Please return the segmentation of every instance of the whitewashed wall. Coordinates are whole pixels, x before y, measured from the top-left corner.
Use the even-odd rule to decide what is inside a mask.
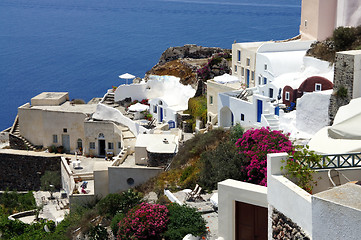
[[[147,99],[148,97],[148,91],[146,91],[147,84],[144,82],[142,83],[136,84],[122,85],[118,86],[114,94],[114,98],[115,102],[117,102],[129,97],[131,97],[132,101],[135,100],[141,101],[143,99]]]
[[[249,183],[242,182],[230,179],[223,181],[218,183],[218,221],[219,237],[222,237],[224,239],[235,239],[235,203],[236,201],[254,205],[267,208],[268,207],[267,198],[267,187],[262,186]]]
[[[136,136],[140,133],[149,132],[149,130],[143,127],[139,124],[126,117],[118,110],[114,108],[107,106],[103,104],[98,104],[97,107],[96,111],[93,115],[93,118],[99,120],[108,120],[117,122],[122,124],[128,127],[132,133]]]
[[[349,240],[360,239],[360,226],[361,212],[360,210],[338,204],[313,196],[312,199],[312,221],[314,232],[313,230],[312,237],[313,240],[336,239]]]
[[[228,113],[228,109],[233,113],[234,119],[234,124],[239,123],[243,126],[247,127],[248,126],[253,127],[268,126],[264,119],[257,123],[257,100],[261,100],[263,108],[262,109],[262,113],[266,113],[267,111],[272,114],[274,113],[274,106],[268,102],[269,98],[255,93],[252,97],[252,101],[245,101],[235,97],[232,97],[225,93],[220,93],[218,96],[218,126],[225,127],[230,127],[229,123],[230,121],[229,117],[227,117]],[[244,114],[244,121],[241,120],[241,114]]]
[[[312,231],[313,227],[312,222],[312,214],[311,195],[305,191],[283,176],[283,174],[280,168],[285,164],[280,161],[285,160],[289,157],[287,153],[275,153],[273,154],[267,154],[267,173],[268,203],[289,218],[295,223],[302,228],[305,233],[312,237]]]

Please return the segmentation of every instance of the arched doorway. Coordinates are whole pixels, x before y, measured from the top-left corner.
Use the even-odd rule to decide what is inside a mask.
[[[223,127],[230,127],[234,125],[234,116],[232,112],[229,108],[230,107],[223,107],[220,111],[220,126]]]
[[[159,109],[158,114],[159,112],[158,117],[158,122],[162,122],[163,120],[163,106],[162,108],[163,102],[160,100],[159,99],[158,105]]]
[[[77,141],[77,152],[80,154],[82,154],[83,148],[82,141],[83,140],[79,138]]]
[[[106,144],[105,143],[105,137],[103,133],[100,133],[98,137],[99,154],[99,156],[105,156],[106,153],[105,148]]]

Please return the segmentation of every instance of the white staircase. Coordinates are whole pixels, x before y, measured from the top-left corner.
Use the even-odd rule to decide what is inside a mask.
[[[263,114],[263,116],[267,122],[269,127],[270,127],[271,130],[279,130],[279,120],[278,116],[277,116],[274,114],[268,113],[270,112],[266,110]]]

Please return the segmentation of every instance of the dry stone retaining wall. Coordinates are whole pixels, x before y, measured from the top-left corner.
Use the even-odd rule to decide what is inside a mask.
[[[339,107],[343,106],[348,104],[352,98],[353,93],[354,75],[354,57],[355,56],[341,53],[336,53],[336,60],[334,70],[334,85],[333,89],[334,89],[332,96],[331,94],[329,109],[329,114],[330,124],[332,125],[334,119]],[[338,94],[339,89],[344,88],[347,90],[347,95],[343,97]]]
[[[301,228],[290,219],[275,209],[273,209],[272,218],[272,239],[289,240],[309,240],[310,238],[303,232]]]
[[[60,164],[61,160],[60,156],[48,157],[33,156],[13,154],[4,153],[0,153],[0,190],[7,190],[5,189],[21,191],[39,190],[41,185],[40,180],[45,171],[60,171]]]

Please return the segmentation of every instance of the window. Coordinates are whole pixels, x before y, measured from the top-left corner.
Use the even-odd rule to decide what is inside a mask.
[[[251,78],[254,82],[255,76],[255,74],[253,70],[251,73]]]
[[[105,139],[105,137],[103,133],[100,133],[98,136],[99,139]]]
[[[304,21],[304,26],[307,27],[307,20]]]
[[[95,149],[95,142],[90,142],[89,145],[90,150],[91,149]]]
[[[134,179],[132,178],[128,178],[127,181],[128,185],[133,185],[134,183]]]
[[[263,79],[263,84],[267,84],[267,78],[265,76]]]
[[[53,143],[58,143],[58,136],[57,135],[53,135]]]
[[[239,49],[237,52],[237,61],[240,62],[241,60],[241,52]]]
[[[213,104],[213,96],[209,96],[209,100],[210,104]]]
[[[264,70],[267,70],[268,68],[267,64],[264,64]]]
[[[247,58],[246,64],[248,65],[246,66],[250,66],[250,58]]]
[[[63,133],[67,133],[67,128],[63,128]]]
[[[242,66],[241,71],[241,76],[244,76],[244,68]]]
[[[114,145],[113,142],[108,142],[108,149],[114,149]]]
[[[121,143],[122,142],[118,142],[118,149],[121,149],[122,148]]]
[[[234,72],[237,73],[237,65],[234,65]]]
[[[273,88],[269,88],[269,98],[273,98]]]
[[[212,120],[211,116],[209,116],[209,122],[213,121]]]
[[[244,114],[241,114],[241,121],[244,121]]]
[[[260,76],[258,76],[258,84],[261,85],[262,83],[262,77]]]
[[[157,113],[157,106],[155,106],[157,105],[153,106],[153,112],[156,113]]]
[[[321,91],[322,89],[322,84],[318,83],[316,83],[315,86],[315,91]]]
[[[166,109],[164,109],[164,117],[166,117],[166,113],[167,113]]]
[[[285,100],[289,101],[290,99],[290,92],[286,91],[285,94]]]

